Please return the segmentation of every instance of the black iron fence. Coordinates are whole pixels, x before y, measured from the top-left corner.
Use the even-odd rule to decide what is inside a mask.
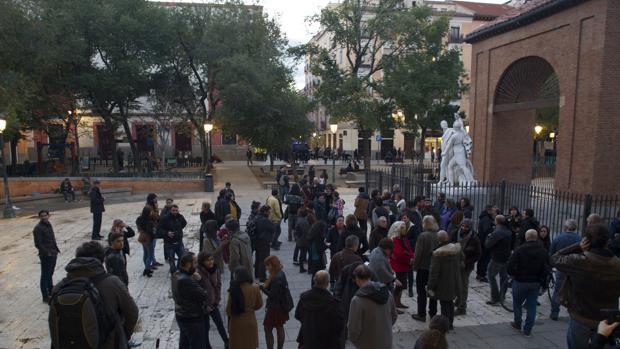
[[[366,172],[366,187],[368,191],[375,189],[383,190],[392,190],[394,185],[398,185],[405,198],[420,196],[434,200],[438,193],[445,193],[447,197],[457,202],[464,197],[468,198],[474,207],[474,220],[477,226],[478,215],[482,212],[486,205],[495,205],[501,213],[508,214],[511,207],[515,206],[521,211],[528,208],[533,209],[540,224],[549,226],[552,236],[562,231],[563,223],[570,218],[578,220],[581,232],[586,225],[585,220],[592,213],[598,213],[608,225],[620,208],[620,195],[599,195],[575,193],[555,190],[551,187],[510,183],[504,181],[497,183],[480,183],[458,186],[454,186],[444,183],[439,183],[431,177],[434,169],[415,165],[408,168],[405,166],[370,170]]]

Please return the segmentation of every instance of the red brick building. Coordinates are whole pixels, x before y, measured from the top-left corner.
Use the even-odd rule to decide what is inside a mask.
[[[468,35],[465,40],[472,44],[471,101],[469,116],[474,145],[473,162],[478,180],[486,182],[505,179],[516,183],[529,183],[531,179],[533,131],[537,109],[554,106],[559,108],[555,189],[586,193],[620,193],[620,69],[620,0],[531,0]],[[544,92],[554,88],[557,93],[549,95]]]

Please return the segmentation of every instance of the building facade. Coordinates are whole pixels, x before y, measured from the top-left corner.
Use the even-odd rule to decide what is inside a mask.
[[[450,29],[447,38],[449,48],[460,50],[466,76],[464,83],[469,84],[469,79],[471,68],[471,46],[463,41],[463,37],[513,8],[507,4],[492,4],[463,1],[450,1],[419,0],[405,2],[405,6],[428,6],[432,8],[434,17],[449,17]],[[431,153],[440,146],[439,134],[431,131],[426,136],[424,149],[420,149],[419,143],[415,141],[419,136],[419,132],[412,133],[402,129],[384,130],[382,135],[378,130],[370,139],[371,151],[371,158],[376,159],[381,158],[388,151],[392,149],[401,149],[408,158],[415,152],[419,153],[423,151],[427,158],[431,158]],[[312,143],[320,147],[329,147],[333,149],[340,149],[350,153],[361,148],[363,140],[359,138],[357,128],[354,123],[339,123],[336,135],[330,132],[330,120],[329,113],[325,107],[320,106],[308,115],[309,120],[315,124],[316,134],[313,138]],[[343,49],[338,47],[333,48],[329,35],[322,30],[313,37],[309,43],[324,48],[330,48],[333,56],[340,67],[344,68],[343,55]],[[305,92],[311,100],[321,79],[311,74],[309,61],[312,57],[306,57],[305,74]],[[469,111],[469,93],[463,93],[460,100],[453,101],[466,115]],[[381,79],[382,75],[380,71],[374,78]],[[338,6],[338,4],[331,4],[327,6]]]

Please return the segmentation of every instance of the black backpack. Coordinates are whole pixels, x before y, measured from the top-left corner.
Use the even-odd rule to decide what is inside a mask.
[[[53,349],[96,349],[101,347],[106,341],[114,329],[115,324],[114,317],[107,313],[103,299],[96,286],[111,274],[103,273],[92,278],[83,277],[67,278],[63,279],[51,296],[50,305],[50,333]]]

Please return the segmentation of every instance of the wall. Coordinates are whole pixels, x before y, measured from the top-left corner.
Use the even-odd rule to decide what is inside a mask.
[[[133,192],[150,192],[164,189],[168,191],[203,191],[204,187],[202,180],[195,180],[171,178],[172,179],[144,178],[101,178],[101,188],[132,188]],[[49,193],[58,188],[61,182],[66,177],[46,177],[44,178],[9,178],[9,187],[11,197],[30,196],[34,192],[44,194]],[[81,177],[70,177],[73,185],[76,190],[81,190],[82,186],[82,182]],[[4,184],[0,181],[0,199],[4,201]]]
[[[515,178],[509,168],[498,166],[496,152],[501,151],[505,160],[514,162],[513,166],[528,167],[531,162],[514,158],[512,154],[531,153],[531,133],[526,139],[518,127],[515,133],[504,136],[523,140],[516,143],[505,138],[496,128],[513,128],[517,125],[493,112],[493,101],[497,84],[506,68],[516,60],[529,56],[539,56],[551,64],[559,78],[560,86],[560,108],[555,185],[556,189],[580,192],[620,192],[620,187],[615,183],[620,174],[620,163],[608,160],[615,158],[620,150],[620,120],[617,116],[618,104],[617,92],[620,87],[620,68],[617,57],[620,52],[620,35],[617,28],[612,28],[620,10],[620,2],[612,0],[591,0],[526,26],[472,44],[471,129],[474,140],[473,164],[479,181],[497,181],[503,178]],[[533,121],[527,109],[519,113],[513,112],[511,117],[533,128]],[[519,173],[519,183],[530,179],[525,170]]]

